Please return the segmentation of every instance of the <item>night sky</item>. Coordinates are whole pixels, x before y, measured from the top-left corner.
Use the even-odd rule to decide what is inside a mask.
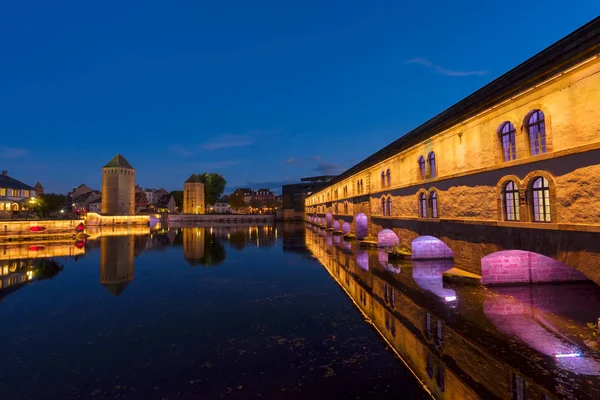
[[[184,1],[104,2],[0,1],[0,123],[3,139],[0,148],[0,168],[8,170],[11,176],[32,185],[39,180],[49,192],[66,192],[82,183],[100,190],[101,167],[119,152],[137,169],[137,181],[141,186],[180,189],[190,173],[217,172],[227,177],[229,191],[238,186],[278,188],[308,175],[338,174],[599,15],[599,0],[555,1],[429,1],[241,1]]]

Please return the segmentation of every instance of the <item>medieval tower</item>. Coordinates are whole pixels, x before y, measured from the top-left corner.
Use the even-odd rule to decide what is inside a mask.
[[[204,185],[199,175],[192,174],[184,184],[183,214],[205,214],[205,202]]]
[[[107,215],[135,215],[135,170],[122,155],[117,154],[102,170],[102,214]]]
[[[134,256],[135,236],[101,236],[100,241],[100,283],[108,289],[115,296],[119,295],[134,278]]]

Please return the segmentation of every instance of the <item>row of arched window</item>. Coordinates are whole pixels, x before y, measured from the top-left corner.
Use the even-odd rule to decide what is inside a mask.
[[[363,184],[363,180],[361,179],[357,181],[357,193],[359,193],[359,194],[363,192],[364,188]]]
[[[435,158],[435,154],[432,150],[427,157],[427,166],[425,158],[421,155],[418,159],[419,179],[424,180],[427,178],[435,178],[437,175],[436,162]]]
[[[385,197],[382,197],[381,201],[382,213],[383,216],[392,216],[392,198],[391,196],[386,199]]]
[[[541,110],[536,109],[528,113],[525,119],[525,127],[529,141],[530,156],[547,153],[545,116]],[[501,143],[503,156],[504,161],[516,160],[516,130],[513,124],[509,121],[505,121],[499,126],[498,131]]]
[[[550,186],[548,179],[542,176],[538,176],[533,178],[530,188],[530,195],[525,189],[523,197],[516,181],[510,180],[503,185],[501,196],[503,217],[505,221],[521,221],[521,204],[530,204],[531,219],[535,222],[552,222]]]
[[[437,193],[434,189],[427,194],[426,192],[421,192],[418,197],[419,207],[419,216],[422,218],[438,218],[438,201]]]
[[[390,187],[391,185],[391,173],[389,168],[388,167],[387,171],[382,171],[381,174],[381,188]]]

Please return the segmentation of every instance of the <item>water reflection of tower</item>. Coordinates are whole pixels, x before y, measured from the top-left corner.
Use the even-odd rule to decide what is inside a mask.
[[[108,289],[113,295],[117,296],[121,294],[125,288],[134,278],[134,260],[135,236],[105,236],[100,238],[101,255],[100,260],[100,283]]]
[[[183,247],[184,257],[191,266],[199,265],[204,258],[205,252],[205,234],[206,236],[205,228],[185,228],[183,231]]]

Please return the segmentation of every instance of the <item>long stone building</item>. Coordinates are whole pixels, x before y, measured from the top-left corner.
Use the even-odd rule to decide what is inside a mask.
[[[122,155],[118,154],[102,169],[102,214],[107,215],[135,215],[135,175],[136,171]]]
[[[568,271],[575,268],[600,284],[600,17],[589,23],[349,169],[330,182],[328,186],[305,199],[307,220],[345,232],[354,232],[359,239],[371,236],[413,247],[413,258],[453,257],[458,266],[482,276],[483,283],[527,283],[580,279],[582,275]]]

